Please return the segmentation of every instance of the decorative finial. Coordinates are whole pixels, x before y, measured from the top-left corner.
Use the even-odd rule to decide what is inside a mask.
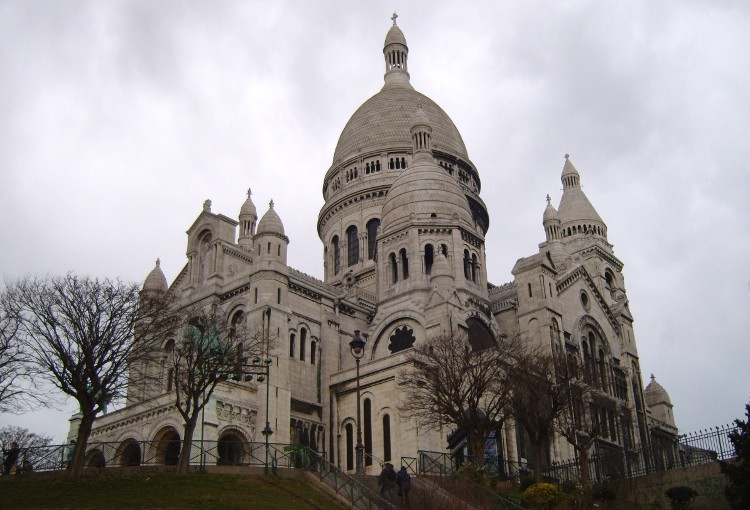
[[[565,155],[565,159],[568,160],[569,158],[569,154],[566,153]]]
[[[395,26],[397,25],[396,20],[398,16],[395,10],[391,18],[393,22],[393,26]]]
[[[653,381],[655,380],[655,377],[653,373],[652,373],[650,377],[652,382]]]
[[[210,199],[208,199],[204,201],[203,206],[203,211],[210,212],[212,203]]]
[[[251,192],[251,188],[248,188],[247,193],[247,197],[250,198],[252,193]]]
[[[159,267],[160,265],[160,260],[158,257],[156,260],[156,266]]]
[[[272,209],[274,208],[274,201],[271,199],[269,203],[269,208]]]
[[[551,203],[551,198],[549,194],[547,194],[546,197],[547,204],[550,205]]]

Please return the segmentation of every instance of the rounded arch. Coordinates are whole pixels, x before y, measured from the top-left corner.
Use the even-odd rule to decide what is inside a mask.
[[[574,338],[579,339],[584,337],[589,338],[588,334],[590,331],[595,333],[596,337],[600,340],[604,348],[605,352],[610,357],[612,353],[608,338],[599,322],[593,317],[589,315],[584,315],[577,320],[574,330]],[[593,353],[594,346],[590,345]]]
[[[172,426],[166,426],[161,429],[154,437],[151,447],[150,456],[154,464],[164,465],[176,465],[179,457],[180,449],[180,436],[176,428]]]
[[[468,341],[474,351],[481,351],[496,346],[497,342],[495,336],[490,327],[477,317],[470,317],[466,319],[466,323],[468,331]]]
[[[128,438],[121,442],[116,451],[115,456],[115,463],[120,466],[137,466],[141,465],[142,456],[141,447],[138,441],[132,438]]]
[[[390,337],[397,328],[405,325],[412,329],[416,339],[421,339],[425,338],[425,329],[423,325],[423,317],[414,312],[408,311],[406,312],[395,312],[386,317],[372,333],[369,338],[376,338],[371,346],[368,346],[369,359],[373,359],[378,350],[382,350],[381,356],[392,354],[388,350]]]
[[[84,463],[87,468],[102,468],[106,467],[106,462],[104,454],[98,447],[86,453]]]
[[[216,461],[217,465],[242,465],[247,454],[247,440],[243,432],[235,428],[228,428],[220,433],[217,442],[217,457]]]

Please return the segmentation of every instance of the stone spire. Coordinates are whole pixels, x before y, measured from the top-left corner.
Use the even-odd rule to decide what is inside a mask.
[[[558,212],[551,203],[551,199],[548,193],[546,197],[547,205],[543,214],[543,225],[545,230],[547,242],[552,241],[559,240],[560,236],[560,221]]]
[[[155,266],[145,279],[142,289],[143,293],[151,293],[160,294],[166,292],[168,289],[168,284],[165,276],[160,267],[160,259],[156,259]]]

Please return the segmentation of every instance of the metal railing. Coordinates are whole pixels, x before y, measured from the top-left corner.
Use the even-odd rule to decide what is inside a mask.
[[[448,453],[440,452],[420,451],[418,461],[419,474],[424,476],[441,489],[451,495],[454,501],[457,497],[469,508],[511,510],[522,508],[508,500],[497,492],[483,485],[458,471],[463,463],[470,459],[461,459]]]

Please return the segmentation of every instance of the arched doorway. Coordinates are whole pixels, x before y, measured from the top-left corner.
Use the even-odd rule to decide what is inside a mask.
[[[155,454],[153,458],[154,463],[166,465],[176,465],[178,461],[180,450],[180,437],[178,432],[172,427],[165,427],[155,436],[154,440]]]
[[[104,455],[102,451],[98,449],[95,449],[88,452],[85,458],[85,466],[88,468],[104,468],[106,465],[106,461]]]
[[[117,461],[120,466],[139,466],[141,463],[141,449],[139,443],[134,439],[127,439],[121,443],[117,450],[116,457]]]
[[[241,465],[243,461],[245,450],[245,441],[241,434],[235,431],[226,431],[219,437],[218,444],[218,452],[217,465]]]

